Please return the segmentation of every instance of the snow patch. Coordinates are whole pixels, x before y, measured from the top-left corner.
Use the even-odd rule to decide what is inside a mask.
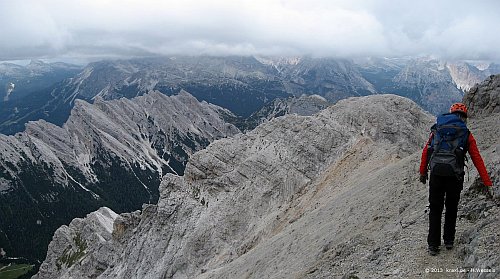
[[[11,82],[10,82],[7,84],[6,95],[4,98],[4,101],[8,101],[9,99],[10,94],[12,93],[15,88],[15,84]]]
[[[63,169],[65,174],[66,174],[67,178],[71,178],[70,179],[84,190],[90,193],[95,200],[99,199],[99,195],[96,194],[92,191],[87,188],[77,181],[70,175],[65,171],[67,170]]]

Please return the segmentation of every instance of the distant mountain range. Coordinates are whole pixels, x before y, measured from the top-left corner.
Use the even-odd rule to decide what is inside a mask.
[[[497,64],[475,65],[465,62],[450,63],[431,59],[362,59],[354,60],[300,57],[292,58],[238,57],[220,57],[195,56],[191,57],[171,57],[94,62],[90,64],[77,74],[51,86],[15,99],[8,98],[0,109],[0,133],[11,134],[24,130],[24,125],[29,121],[42,119],[61,126],[67,119],[76,99],[82,99],[91,102],[97,97],[105,99],[130,98],[142,95],[152,90],[156,90],[168,95],[173,95],[185,89],[198,99],[224,107],[241,117],[246,118],[260,110],[275,99],[317,94],[332,103],[351,96],[362,96],[383,93],[391,93],[407,97],[415,101],[425,109],[435,114],[446,111],[450,104],[461,99],[466,90],[489,75],[500,72],[500,68]],[[18,85],[11,89],[14,82],[7,79],[3,81],[7,92],[14,96]]]
[[[374,85],[378,92],[391,93],[409,98],[416,102],[425,109],[433,114],[437,114],[447,112],[452,103],[460,101],[466,91],[476,84],[481,82],[491,74],[500,73],[499,65],[495,64],[483,65],[482,70],[470,63],[464,62],[449,62],[432,59],[389,59],[365,59],[357,61],[363,76]]]
[[[0,63],[0,103],[23,98],[37,92],[49,87],[67,78],[72,77],[81,71],[83,67],[60,62],[54,63],[48,63],[38,60],[33,60],[26,67],[11,63]]]
[[[434,114],[446,111],[450,103],[462,99],[464,89],[469,88],[484,76],[497,71],[498,65],[475,65],[465,62],[451,63],[428,59],[381,59],[345,60],[312,58],[214,57],[173,57],[165,58],[94,62],[82,69],[67,64],[50,64],[35,61],[25,67],[0,63],[0,72],[5,83],[5,94],[0,104],[0,133],[0,149],[0,247],[9,254],[41,260],[45,254],[47,245],[55,229],[102,206],[106,206],[119,213],[139,209],[143,203],[155,203],[159,197],[158,187],[163,176],[168,173],[182,175],[190,155],[202,149],[215,140],[253,129],[261,123],[286,114],[311,115],[346,97],[393,93],[410,98]],[[37,90],[21,90],[20,84],[34,84],[38,82]]]
[[[303,95],[299,97],[291,97],[286,99],[278,98],[268,103],[262,108],[240,123],[228,119],[229,122],[234,123],[244,131],[252,130],[259,125],[267,121],[269,121],[275,118],[289,114],[295,114],[305,116],[311,116],[330,106],[332,103],[328,102],[325,98],[318,95]]]

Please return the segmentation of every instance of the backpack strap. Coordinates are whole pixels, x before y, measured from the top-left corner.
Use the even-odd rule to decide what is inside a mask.
[[[464,149],[465,152],[468,152],[468,143],[470,132],[470,131],[467,127],[466,132],[466,134],[464,138],[462,144],[464,145],[462,145]]]

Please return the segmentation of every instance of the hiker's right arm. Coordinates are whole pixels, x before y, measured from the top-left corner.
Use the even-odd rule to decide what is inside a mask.
[[[481,178],[485,186],[492,186],[492,182],[488,174],[483,160],[480,154],[477,146],[476,141],[472,134],[473,133],[469,133],[468,141],[468,151],[470,155],[474,165],[478,171]]]

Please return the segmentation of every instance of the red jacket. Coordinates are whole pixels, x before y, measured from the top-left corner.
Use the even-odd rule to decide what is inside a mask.
[[[468,147],[467,149],[469,153],[474,165],[478,171],[481,178],[485,186],[492,186],[492,182],[488,174],[483,160],[480,154],[477,146],[476,141],[471,132],[469,135],[467,142]],[[433,137],[432,133],[422,152],[420,167],[420,175],[426,175],[427,171],[428,161],[428,149],[431,143]]]

